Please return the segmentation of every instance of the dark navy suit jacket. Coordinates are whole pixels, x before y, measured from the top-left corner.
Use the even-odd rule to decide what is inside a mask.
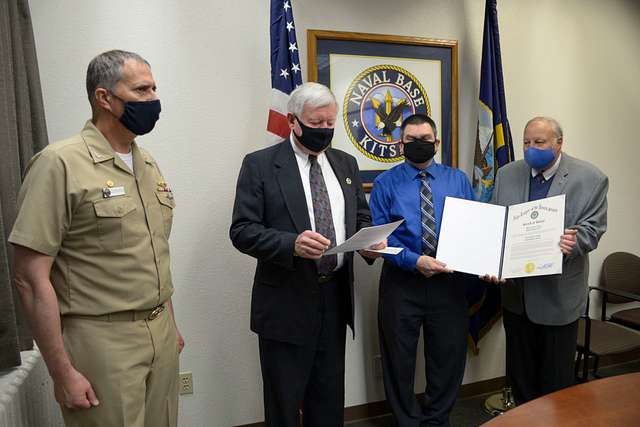
[[[251,306],[251,329],[264,338],[299,344],[304,344],[320,323],[320,286],[315,261],[294,256],[295,240],[300,233],[311,228],[301,176],[290,141],[286,140],[278,144],[249,154],[244,159],[238,179],[230,235],[233,245],[240,251],[257,259],[257,265],[254,279]],[[370,225],[370,213],[360,179],[358,166],[354,157],[337,149],[329,148],[324,152],[341,186],[345,203],[345,215],[346,237],[350,237],[361,228]],[[353,331],[353,253],[346,253],[344,261],[344,286],[350,290],[344,294],[350,299],[349,324]]]

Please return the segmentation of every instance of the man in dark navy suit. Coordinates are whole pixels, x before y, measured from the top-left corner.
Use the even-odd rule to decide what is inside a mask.
[[[353,328],[354,315],[353,298],[353,253],[324,255],[327,249],[343,242],[361,228],[370,225],[370,213],[361,184],[355,158],[330,146],[337,115],[337,102],[328,87],[315,83],[306,83],[292,92],[288,105],[288,121],[292,134],[288,140],[245,156],[238,180],[230,236],[235,248],[258,259],[253,288],[251,310],[251,329],[258,334],[264,390],[265,421],[267,426],[294,427],[299,426],[298,413],[302,402],[305,426],[331,427],[343,425],[344,391],[344,361],[346,324]],[[365,251],[370,263],[377,254]],[[382,241],[376,248],[387,246]]]

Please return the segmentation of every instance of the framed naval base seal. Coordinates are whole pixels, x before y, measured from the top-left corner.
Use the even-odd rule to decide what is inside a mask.
[[[436,157],[436,161],[457,167],[457,149],[458,45],[457,41],[386,35],[316,30],[308,30],[308,80],[320,82],[330,87],[336,96],[339,106],[339,117],[332,146],[354,155],[357,159],[365,189],[369,191],[376,176],[404,160],[399,148],[400,136],[400,125],[405,117],[415,113],[425,113],[433,118],[438,128],[438,137],[441,141],[441,147]]]

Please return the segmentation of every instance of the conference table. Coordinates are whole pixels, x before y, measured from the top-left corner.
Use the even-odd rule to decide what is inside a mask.
[[[631,373],[592,381],[567,388],[539,398],[517,407],[501,415],[482,425],[484,427],[594,427],[636,427],[640,426],[640,373]]]

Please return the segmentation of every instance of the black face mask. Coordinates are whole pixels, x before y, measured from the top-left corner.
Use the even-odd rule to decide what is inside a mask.
[[[334,128],[314,128],[304,125],[300,119],[294,116],[296,120],[297,120],[302,131],[301,135],[296,135],[299,142],[306,148],[312,152],[317,153],[324,151],[330,144],[334,133]]]
[[[160,100],[144,101],[125,101],[113,93],[114,96],[122,101],[124,105],[124,111],[119,120],[127,129],[136,135],[143,135],[151,132],[159,118],[161,110]]]
[[[419,164],[427,162],[433,158],[435,154],[435,141],[430,141],[417,139],[409,143],[404,143],[404,155],[406,159],[416,164]]]

